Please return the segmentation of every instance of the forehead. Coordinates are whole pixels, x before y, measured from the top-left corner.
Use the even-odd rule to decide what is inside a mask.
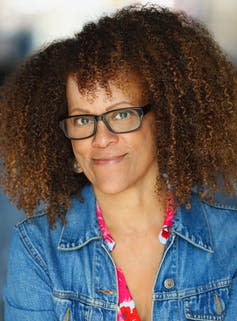
[[[96,103],[106,105],[114,103],[118,103],[124,100],[136,105],[142,103],[144,99],[143,87],[140,81],[136,78],[132,76],[126,77],[122,77],[111,80],[105,86],[101,86],[98,82],[95,85],[92,90],[81,90],[74,76],[69,76],[67,81],[66,92],[68,104],[69,108],[75,106],[75,105],[79,106],[92,105]]]

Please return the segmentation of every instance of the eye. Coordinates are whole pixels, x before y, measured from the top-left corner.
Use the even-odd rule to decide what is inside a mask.
[[[120,110],[122,111],[117,111],[114,113],[112,118],[115,120],[124,120],[130,118],[132,114],[132,111],[130,110]]]
[[[89,124],[91,120],[90,117],[84,116],[79,116],[71,118],[73,119],[73,126],[85,126]]]

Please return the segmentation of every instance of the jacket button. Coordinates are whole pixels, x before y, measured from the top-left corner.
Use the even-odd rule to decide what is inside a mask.
[[[172,289],[174,286],[174,280],[172,279],[166,279],[164,282],[164,287],[167,289]]]

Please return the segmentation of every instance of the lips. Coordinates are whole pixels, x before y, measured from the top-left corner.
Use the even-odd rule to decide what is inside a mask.
[[[95,158],[92,159],[94,164],[97,165],[107,165],[120,163],[124,158],[127,154],[121,154],[123,155],[110,156]]]

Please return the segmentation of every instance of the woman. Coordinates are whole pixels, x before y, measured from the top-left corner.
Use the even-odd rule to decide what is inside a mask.
[[[237,208],[217,201],[218,192],[233,193],[237,164],[237,131],[236,76],[235,69],[222,53],[203,26],[185,15],[150,5],[129,7],[119,11],[112,17],[103,17],[96,23],[90,23],[73,38],[53,43],[27,60],[2,88],[1,113],[1,133],[2,185],[9,196],[30,217],[16,226],[10,251],[8,276],[4,292],[6,321],[26,320],[120,320],[170,320],[237,320],[237,255]]]

